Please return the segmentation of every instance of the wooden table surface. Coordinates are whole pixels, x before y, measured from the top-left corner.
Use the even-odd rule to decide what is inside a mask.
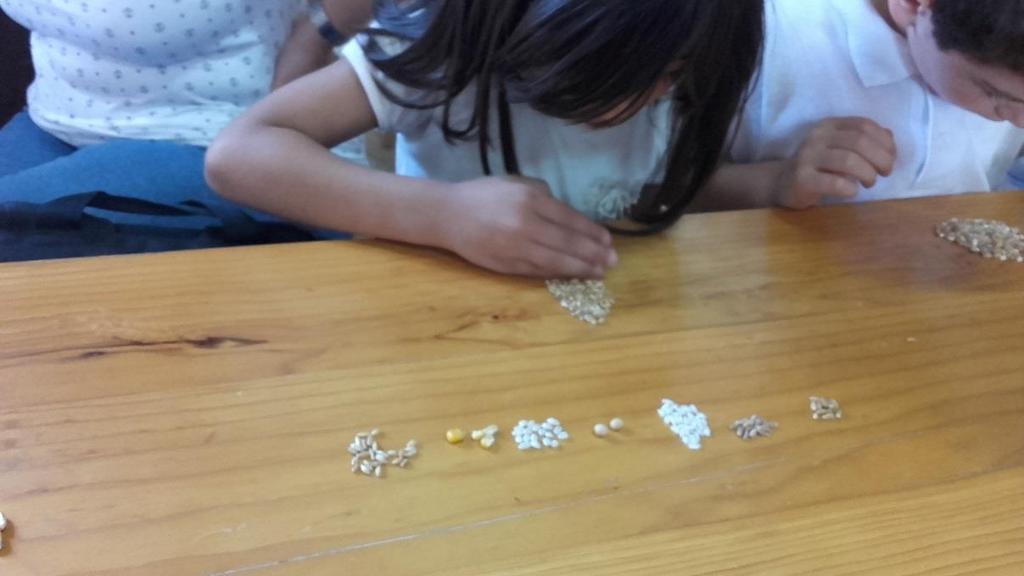
[[[990,262],[934,237],[934,225],[949,217],[984,217],[1024,224],[1024,194],[992,194],[823,209],[802,213],[762,211],[689,217],[668,236],[618,241],[622,263],[607,280],[618,301],[608,324],[592,328],[565,315],[539,282],[496,277],[430,252],[375,243],[325,243],[0,265],[0,509],[11,521],[0,563],[2,576],[157,575],[175,576],[757,574],[1024,574],[1024,265]],[[506,433],[519,419],[560,418],[574,436],[560,452],[519,453],[506,435],[493,451],[444,443],[445,429],[498,423]],[[411,467],[380,480],[351,475],[346,447],[356,432],[381,427],[385,446],[418,439],[422,450]],[[654,413],[663,397],[700,406],[711,420],[714,435],[700,452],[688,451]],[[745,443],[728,433],[729,422],[754,412],[781,423],[775,437]],[[812,422],[806,402],[810,394],[838,398],[846,415],[840,422]],[[627,431],[601,441],[588,432],[595,421],[624,417]]]

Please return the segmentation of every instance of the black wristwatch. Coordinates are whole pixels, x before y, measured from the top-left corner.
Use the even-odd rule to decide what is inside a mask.
[[[349,39],[336,28],[331,22],[321,2],[317,0],[310,1],[309,16],[311,22],[316,28],[321,37],[333,47],[341,46]]]

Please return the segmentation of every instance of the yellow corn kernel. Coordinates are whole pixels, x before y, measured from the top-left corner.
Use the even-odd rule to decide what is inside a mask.
[[[465,438],[465,434],[463,430],[458,428],[454,428],[446,431],[446,439],[448,443],[453,444],[457,444],[462,442]]]

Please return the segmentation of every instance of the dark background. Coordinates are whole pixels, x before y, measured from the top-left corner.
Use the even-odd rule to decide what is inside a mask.
[[[33,72],[29,52],[27,31],[8,18],[6,14],[0,11],[0,127],[4,124],[11,116],[21,110],[25,103],[25,92],[33,77]]]

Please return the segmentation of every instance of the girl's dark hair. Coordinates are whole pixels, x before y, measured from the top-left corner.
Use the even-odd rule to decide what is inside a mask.
[[[623,122],[643,107],[661,79],[669,73],[674,81],[674,139],[663,184],[631,211],[630,218],[644,227],[644,234],[672,226],[713,173],[759,63],[764,34],[763,0],[377,0],[375,8],[376,26],[365,33],[364,47],[370,61],[389,79],[423,93],[428,100],[412,102],[401,99],[382,85],[385,96],[402,106],[422,109],[442,107],[442,129],[448,141],[478,139],[484,173],[492,174],[487,152],[492,141],[492,112],[497,111],[498,140],[506,173],[519,174],[509,103],[523,103],[546,115],[576,123],[593,123],[613,112]],[[452,125],[452,101],[475,81],[476,99],[471,121],[460,126]],[[397,54],[383,48],[389,37],[409,44]]]
[[[1024,74],[1024,0],[938,0],[932,5],[934,32],[940,49],[960,52],[983,64],[1005,68],[1019,74]]]

